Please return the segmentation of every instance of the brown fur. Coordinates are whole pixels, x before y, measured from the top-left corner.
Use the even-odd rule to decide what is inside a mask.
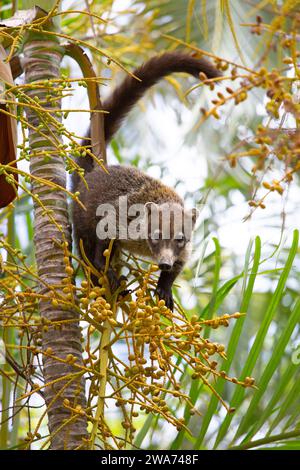
[[[128,196],[128,207],[133,204],[141,204],[154,203],[159,212],[162,204],[176,204],[179,212],[185,213],[184,203],[174,190],[134,168],[123,166],[107,166],[108,173],[104,172],[100,167],[94,166],[93,161],[90,157],[79,157],[77,162],[85,171],[85,178],[88,185],[88,190],[77,174],[73,174],[73,191],[80,191],[81,199],[86,208],[86,212],[77,204],[73,204],[73,213],[74,233],[77,243],[82,240],[85,252],[90,261],[99,271],[103,270],[105,260],[102,252],[107,248],[109,241],[99,240],[96,235],[96,229],[99,219],[96,215],[96,210],[99,205],[107,203],[114,205],[117,209],[120,196]],[[141,81],[137,80],[128,75],[104,103],[103,108],[110,114],[104,114],[105,132],[105,138],[107,143],[118,129],[123,119],[134,105],[148,89],[164,77],[175,72],[184,72],[198,78],[200,72],[204,72],[208,78],[219,76],[220,72],[210,63],[204,59],[198,59],[188,54],[177,52],[173,52],[155,56],[133,72]],[[180,272],[189,255],[191,234],[184,234],[184,242],[180,243],[176,238],[177,234],[173,233],[171,239],[155,241],[150,236],[148,240],[116,240],[114,244],[115,249],[123,248],[133,253],[145,256],[150,256],[166,270],[162,270],[157,287],[158,298],[164,299],[169,308],[173,309],[172,286],[175,279]],[[115,272],[110,266],[108,275],[112,290],[116,289],[120,284]],[[88,138],[83,144],[88,147],[91,143]],[[193,214],[193,223],[197,219]]]

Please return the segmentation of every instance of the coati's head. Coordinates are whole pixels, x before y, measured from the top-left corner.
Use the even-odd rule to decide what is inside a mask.
[[[170,271],[175,264],[182,266],[187,260],[191,247],[192,235],[197,218],[199,214],[197,209],[186,210],[180,203],[169,203],[157,204],[149,201],[145,206],[147,218],[147,242],[153,258],[162,271]]]

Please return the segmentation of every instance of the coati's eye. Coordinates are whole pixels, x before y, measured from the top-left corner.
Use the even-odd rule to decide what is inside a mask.
[[[186,239],[183,233],[179,233],[176,237],[175,239],[176,243],[179,248],[183,248],[184,247],[186,243]]]

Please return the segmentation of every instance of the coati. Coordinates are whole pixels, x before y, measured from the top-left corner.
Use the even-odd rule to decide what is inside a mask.
[[[184,203],[174,190],[168,187],[161,182],[132,167],[115,165],[107,166],[107,173],[88,156],[77,158],[78,163],[84,170],[88,189],[75,171],[72,176],[73,191],[78,191],[86,210],[82,209],[78,204],[73,203],[73,214],[74,234],[77,244],[82,240],[84,251],[89,260],[100,273],[105,267],[104,251],[109,247],[110,238],[101,239],[97,236],[99,225],[105,214],[97,212],[97,208],[107,204],[115,210],[116,233],[111,238],[115,238],[111,259],[115,256],[119,248],[123,248],[131,253],[152,258],[158,265],[161,271],[156,290],[159,299],[164,300],[167,307],[173,310],[172,284],[182,269],[189,255],[192,233],[197,217],[196,208],[188,211],[184,208]],[[155,56],[134,71],[134,75],[141,80],[128,75],[104,102],[102,108],[109,113],[103,114],[106,145],[120,126],[125,116],[146,91],[162,78],[175,72],[184,72],[198,78],[201,71],[209,78],[221,76],[220,72],[208,61],[182,52],[171,52]],[[143,209],[140,220],[143,229],[136,235],[127,234],[127,238],[119,236],[122,228],[119,219],[122,214],[119,207],[120,200],[126,196],[129,209],[134,204],[139,204]],[[112,292],[120,287],[120,280],[110,264],[107,273]],[[90,144],[90,131],[82,145],[89,148]],[[170,220],[164,228],[164,217],[167,212]],[[130,215],[126,217],[125,224],[133,221]],[[183,226],[182,220],[188,220],[187,227]],[[97,279],[93,275],[92,281],[97,284]],[[166,228],[169,233],[165,236]]]

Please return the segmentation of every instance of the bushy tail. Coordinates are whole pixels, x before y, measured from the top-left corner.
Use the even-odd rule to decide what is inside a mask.
[[[136,69],[133,73],[140,81],[128,75],[106,100],[103,104],[103,109],[110,114],[104,114],[105,139],[107,144],[121,125],[123,120],[131,109],[144,94],[149,89],[164,77],[177,72],[184,72],[198,78],[201,71],[209,78],[213,78],[221,76],[221,72],[214,67],[212,63],[203,58],[196,58],[189,54],[181,52],[168,52],[163,54],[155,56]],[[87,172],[91,171],[93,167],[93,159],[89,156],[77,158],[77,163]],[[79,180],[79,175],[75,172],[73,174],[73,190],[77,187]],[[88,138],[81,144],[88,147],[90,143],[90,132],[88,132]]]

